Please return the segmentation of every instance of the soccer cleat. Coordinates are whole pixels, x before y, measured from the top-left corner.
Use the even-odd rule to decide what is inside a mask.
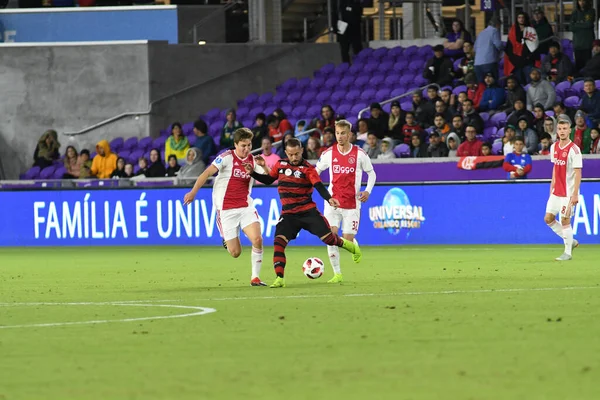
[[[563,253],[563,254],[555,259],[557,261],[567,261],[572,259],[572,256],[565,253]]]
[[[278,277],[277,277],[273,284],[269,286],[272,288],[275,288],[286,287],[285,281],[284,278]]]
[[[267,286],[267,284],[265,282],[261,281],[259,277],[256,277],[251,280],[251,286]]]
[[[572,248],[572,250],[578,247],[579,246],[579,242],[575,239],[573,239]]]
[[[342,283],[343,281],[343,277],[341,273],[339,274],[334,274],[333,278],[327,281],[327,283]]]
[[[222,243],[223,247],[226,249],[228,249],[227,244],[227,243],[223,238]]]
[[[354,252],[353,253],[352,258],[355,263],[359,263],[361,261],[362,257],[362,253],[358,243],[356,239],[353,239],[354,248]]]

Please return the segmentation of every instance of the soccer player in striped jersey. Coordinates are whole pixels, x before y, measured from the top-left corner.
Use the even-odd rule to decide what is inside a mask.
[[[295,239],[298,233],[303,229],[319,237],[326,245],[341,247],[353,254],[353,261],[358,263],[362,257],[359,245],[342,238],[332,231],[327,221],[318,210],[312,198],[313,189],[316,189],[319,193],[332,207],[336,208],[340,206],[339,201],[331,196],[321,181],[314,167],[302,158],[303,149],[299,139],[291,138],[286,143],[285,152],[288,158],[279,161],[269,170],[261,157],[255,157],[255,163],[263,168],[267,174],[260,174],[255,171],[255,167],[250,163],[245,164],[246,171],[253,179],[268,185],[278,180],[278,190],[282,205],[282,215],[276,227],[274,243],[274,267],[277,277],[271,288],[285,287],[284,273],[286,262],[285,249],[289,241]]]
[[[578,201],[582,172],[582,156],[579,147],[570,140],[571,122],[567,116],[562,114],[558,117],[557,134],[559,141],[553,144],[550,150],[551,160],[554,165],[549,198],[546,207],[545,222],[557,235],[563,239],[565,247],[563,254],[555,259],[558,261],[567,261],[572,259],[572,250],[580,245],[573,237],[573,232],[571,224],[574,208]],[[560,224],[556,220],[556,215],[560,213]]]

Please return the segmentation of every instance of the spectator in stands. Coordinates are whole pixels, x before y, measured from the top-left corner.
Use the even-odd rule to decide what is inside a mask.
[[[396,157],[393,151],[394,143],[392,139],[390,138],[384,138],[381,142],[381,152],[377,157],[377,159],[384,160],[388,160],[395,159]]]
[[[486,88],[485,84],[476,82],[474,79],[470,78],[465,81],[467,88],[467,97],[472,101],[473,109],[478,109],[481,99]]]
[[[450,110],[452,106],[451,102],[453,97],[457,97],[451,93],[453,92],[449,89],[444,89],[440,91],[440,98],[444,103],[446,106],[446,108]]]
[[[332,13],[335,23],[334,21],[333,27],[338,27],[338,21],[340,20],[347,24],[345,31],[336,30],[338,37],[338,41],[340,45],[343,63],[344,62],[350,63],[350,47],[351,45],[355,57],[362,49],[362,30],[361,26],[363,11],[362,0],[339,0],[337,11]]]
[[[539,139],[545,131],[545,122],[549,117],[545,114],[543,105],[538,103],[534,107],[533,113],[534,117],[531,127],[536,133]]]
[[[481,152],[482,142],[476,138],[477,133],[476,126],[467,124],[465,132],[466,137],[466,141],[462,143],[459,147],[457,152],[457,156],[461,157],[470,156],[480,156],[483,154]]]
[[[125,166],[124,170],[125,172],[125,177],[128,178],[132,178],[134,175],[134,168],[133,164],[129,163],[128,162]],[[176,158],[175,159],[176,161]]]
[[[535,154],[538,148],[539,143],[537,134],[534,130],[530,128],[527,118],[521,117],[518,121],[516,136],[524,138],[526,149],[527,147],[527,153],[531,154]]]
[[[369,130],[368,125],[368,119],[364,118],[360,118],[362,119],[359,119],[357,124],[358,128],[357,136],[357,140],[361,140],[366,141],[367,139],[368,134]]]
[[[165,143],[165,154],[168,156],[172,154],[176,156],[180,160],[184,158],[190,146],[187,137],[183,136],[182,125],[178,122],[172,123],[171,134],[167,139]],[[206,126],[203,128],[206,129]]]
[[[414,113],[415,119],[416,122],[423,126],[425,125],[428,118],[426,105],[427,103],[423,98],[421,92],[417,89],[412,96],[412,109]]]
[[[289,132],[293,132],[293,128],[287,119],[280,120],[276,115],[269,115],[267,118],[267,124],[269,128],[269,134],[273,139],[274,143],[275,142],[281,141],[285,133]]]
[[[262,151],[261,155],[265,162],[267,167],[271,168],[280,160],[280,156],[272,151],[273,149],[273,141],[272,137],[266,137],[262,139],[261,147]]]
[[[485,77],[485,81],[486,87],[479,105],[479,111],[490,111],[492,112],[500,108],[505,101],[505,93],[504,89],[499,87],[496,83],[496,81],[492,73],[488,72]]]
[[[434,52],[434,56],[427,61],[423,74],[423,78],[427,79],[431,84],[436,83],[441,86],[447,85],[451,85],[454,77],[452,60],[444,55],[444,46],[440,45],[437,45],[433,47]],[[459,51],[462,52],[462,47]]]
[[[443,43],[442,48],[442,52],[447,56],[454,59],[457,59],[464,56],[463,46],[466,41],[471,42],[471,37],[470,33],[465,30],[463,22],[459,19],[455,19],[452,23],[452,32],[448,33]]]
[[[370,106],[370,110],[371,116],[368,121],[369,132],[374,133],[380,140],[388,134],[388,129],[389,115],[383,111],[379,103],[372,103]]]
[[[527,91],[527,110],[533,110],[534,105],[539,103],[543,105],[545,110],[548,110],[552,108],[556,99],[556,92],[553,86],[546,80],[541,80],[541,71],[537,68],[533,68],[530,73],[531,83]]]
[[[524,144],[524,138],[519,136],[515,138],[514,145],[514,150],[512,153],[506,154],[503,166],[504,170],[507,171],[507,179],[521,179],[526,178],[526,175],[532,170],[532,160],[530,155],[523,152]]]
[[[319,140],[313,137],[308,138],[307,151],[307,159],[310,160],[316,160],[320,158],[322,152]]]
[[[518,82],[515,77],[512,76],[507,78],[506,93],[506,100],[504,104],[498,109],[507,113],[511,113],[514,109],[514,105],[517,99],[520,99],[524,104],[526,101],[526,93]]]
[[[422,106],[422,120],[417,121],[424,127],[422,128],[427,128],[433,126],[433,122],[435,115],[436,111],[435,107],[437,102],[442,100],[438,95],[438,88],[432,85],[427,88],[427,100]]]
[[[357,139],[356,133],[351,130],[350,133],[350,143],[359,147],[360,148],[362,148],[366,142],[366,141]]]
[[[581,70],[580,75],[584,77],[589,77],[595,80],[600,79],[600,40],[594,40],[592,50],[592,56],[589,60],[585,65],[585,67]]]
[[[380,149],[377,136],[373,133],[369,132],[366,143],[363,147],[363,149],[371,159],[376,159],[377,157],[380,153]]]
[[[294,138],[294,134],[291,132],[287,132],[284,136],[282,140],[282,142],[277,151],[278,156],[281,158],[287,158],[287,156],[285,152],[286,143],[287,143],[289,139]]]
[[[594,26],[596,21],[595,10],[593,9],[591,0],[577,0],[576,4],[571,16],[569,29],[573,35],[573,46],[575,58],[575,68],[577,72],[581,71],[592,56],[592,52],[593,42],[595,38]]]
[[[473,43],[470,41],[465,41],[463,45],[464,57],[460,59],[459,68],[455,72],[455,77],[460,79],[464,81],[467,75],[471,75],[476,76],[475,73],[474,60],[475,62],[475,54],[473,50]]]
[[[321,147],[323,151],[324,151],[335,144],[335,131],[333,127],[328,127],[323,130],[322,141],[322,145]]]
[[[181,167],[179,166],[177,158],[173,155],[168,156],[168,166],[166,170],[166,176],[169,177],[173,177],[177,176]]]
[[[594,80],[590,78],[586,78],[584,84],[584,95],[582,96],[581,109],[588,114],[588,118],[592,121],[594,125],[598,125],[600,122],[600,92],[596,88]]]
[[[393,101],[391,106],[388,124],[388,132],[390,137],[397,141],[402,141],[402,131],[405,124],[405,117],[403,112],[398,101]]]
[[[445,138],[450,132],[450,127],[446,121],[444,114],[438,113],[437,113],[434,119],[434,128],[433,132],[434,132],[438,133],[439,137],[443,137]]]
[[[72,146],[68,146],[65,153],[64,160],[64,165],[66,172],[62,178],[65,179],[75,179],[79,177],[80,167],[78,163],[78,155],[75,148]]]
[[[258,113],[255,118],[255,125],[252,129],[253,135],[252,144],[252,148],[260,148],[263,138],[269,136],[269,131],[268,127],[266,123],[266,117],[264,113]],[[208,164],[206,159],[204,164]],[[207,154],[204,152],[203,150],[203,154]]]
[[[236,111],[233,109],[228,109],[226,115],[226,122],[223,127],[220,138],[220,144],[221,148],[233,148],[233,135],[234,131],[244,126],[237,120]],[[184,150],[182,154],[188,154]],[[180,158],[179,154],[177,158]]]
[[[468,99],[463,102],[463,112],[462,116],[463,118],[463,124],[466,126],[472,125],[478,133],[482,135],[484,127],[484,122],[480,115],[474,109],[472,100]]]
[[[443,118],[444,116],[445,121],[451,121],[452,118],[454,114],[450,111],[446,105],[446,104],[440,97],[435,103],[435,111],[434,116],[432,120],[432,126],[435,125],[435,116],[438,114],[442,114]]]
[[[307,125],[307,120],[298,120],[296,123],[294,133],[294,137],[298,138],[303,146],[303,147],[307,147],[306,146],[308,139],[311,135],[310,133],[304,133],[306,129]],[[318,134],[316,131],[313,133]]]
[[[548,135],[550,138],[550,142],[551,144],[555,142],[556,140],[556,129],[555,131],[556,123],[554,117],[548,116],[544,121],[544,132],[543,132],[541,137],[545,136],[543,135]]]
[[[571,109],[567,109],[563,102],[556,102],[553,107],[553,109],[555,116],[564,115],[568,116],[571,121],[573,121],[575,112]],[[555,135],[552,137],[555,138]],[[584,87],[585,89],[585,84]]]
[[[532,26],[535,30],[537,34],[539,43],[538,49],[536,51],[540,54],[545,54],[549,52],[550,39],[554,34],[552,27],[545,16],[542,7],[536,7],[533,12],[533,21]]]
[[[202,160],[202,156],[197,148],[190,148],[186,156],[186,163],[179,171],[178,178],[183,178],[196,179],[205,170],[206,166]]]
[[[138,160],[138,165],[139,169],[138,170],[135,174],[135,176],[146,176],[146,173],[148,169],[148,162],[146,158],[144,157],[140,157]]]
[[[474,49],[475,55],[474,68],[477,79],[475,80],[478,82],[482,82],[486,73],[491,72],[498,81],[498,65],[503,47],[499,30],[501,25],[501,20],[496,16],[494,16],[490,19],[488,27],[479,34],[475,42]]]
[[[322,119],[317,123],[317,128],[321,130],[327,127],[333,127],[335,130],[335,125],[336,119],[334,110],[331,105],[324,105],[321,110],[321,115]]]
[[[502,139],[501,138],[503,145],[503,154],[506,155],[512,153],[514,150],[514,143],[516,136],[516,127],[513,125],[507,125],[505,128],[504,135]]]
[[[514,104],[514,109],[512,113],[508,117],[506,123],[514,126],[518,126],[518,120],[524,115],[527,119],[530,126],[533,121],[533,116],[530,112],[525,109],[525,104],[521,99],[517,99]]]
[[[450,133],[447,138],[446,141],[448,149],[448,157],[456,157],[457,155],[458,147],[460,146],[461,142],[460,138],[454,133]]]
[[[34,152],[34,166],[38,166],[42,169],[51,165],[52,165],[53,161],[58,160],[60,156],[59,152],[60,144],[57,138],[57,132],[54,130],[47,130],[40,138]]]
[[[418,133],[414,133],[411,138],[410,151],[410,158],[428,158],[428,147],[426,143],[422,140],[422,136]]]
[[[414,113],[409,111],[405,116],[406,122],[402,130],[403,140],[401,141],[405,144],[410,145],[411,143],[411,138],[414,133],[419,133],[423,138],[425,134],[423,129],[417,122]]]
[[[572,129],[571,133],[570,138],[581,150],[582,154],[589,154],[591,145],[591,131],[586,122],[586,114],[582,110],[578,110],[575,115],[575,125]]]
[[[207,135],[207,124],[202,119],[198,119],[200,120],[195,121],[193,131],[196,136],[196,141],[194,147],[198,148],[202,155],[204,163],[208,165],[208,161],[211,156],[216,155],[217,151],[216,146],[214,140],[211,136]],[[165,154],[167,155],[168,159],[170,159],[170,155],[174,155],[165,150]],[[175,157],[179,159],[179,155]],[[187,156],[187,153],[184,154]],[[183,156],[180,158],[183,159]]]
[[[279,122],[278,128],[284,135],[288,132],[294,132],[294,128],[287,118],[287,116],[283,110],[279,108],[276,108],[273,113],[277,118]]]
[[[492,154],[492,148],[490,144],[486,142],[484,142],[481,148],[482,156],[491,156]]]
[[[452,123],[451,132],[456,134],[458,138],[462,141],[465,137],[463,118],[461,115],[455,115],[452,119]],[[444,141],[445,136],[442,136],[442,140]]]
[[[592,128],[590,131],[591,144],[590,149],[590,153],[588,154],[600,154],[600,129],[598,128]]]
[[[120,157],[117,160],[115,169],[111,174],[110,178],[113,179],[118,179],[125,178],[127,177],[125,173],[125,165],[126,163],[124,158]]]
[[[511,28],[508,35],[508,39],[506,43],[504,63],[504,76],[514,75],[520,84],[526,84],[529,80],[529,73],[535,61],[535,57],[524,42],[529,39],[523,37],[525,29],[531,26],[529,17],[523,10],[517,14],[517,20]]]
[[[541,138],[540,143],[540,151],[537,153],[540,155],[549,155],[550,153],[550,148],[552,144],[552,140],[551,136],[547,133],[544,133]]]
[[[80,153],[78,158],[79,174],[79,179],[87,178],[91,176],[91,172],[92,162],[90,159],[90,153],[88,149],[83,149]]]
[[[455,98],[457,99],[455,104],[454,107],[453,111],[455,115],[462,115],[463,112],[462,107],[462,103],[469,98],[466,91],[461,91],[463,92],[459,92],[458,96]]]
[[[116,167],[117,155],[111,152],[110,146],[107,140],[101,140],[96,146],[96,150],[97,154],[94,158],[92,162],[91,170],[91,174],[99,179],[108,179]]]
[[[427,157],[448,157],[448,148],[445,143],[441,141],[440,135],[436,130],[430,134],[429,139],[429,145],[427,151]]]
[[[542,78],[557,83],[567,80],[568,77],[573,75],[573,65],[569,57],[560,51],[560,43],[552,41],[549,45],[548,55],[543,61],[541,70],[542,72]]]
[[[166,173],[166,169],[162,160],[160,152],[158,149],[155,148],[150,151],[150,164],[146,173],[146,177],[165,177]]]

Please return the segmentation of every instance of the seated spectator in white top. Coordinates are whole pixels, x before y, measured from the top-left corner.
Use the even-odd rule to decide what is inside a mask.
[[[392,139],[390,138],[384,138],[381,142],[381,152],[377,157],[377,159],[384,160],[386,160],[395,159],[396,157],[393,151],[393,146],[394,144]]]
[[[368,125],[368,121],[366,118],[362,118],[358,120],[358,124],[357,140],[367,141],[367,138],[369,130]]]

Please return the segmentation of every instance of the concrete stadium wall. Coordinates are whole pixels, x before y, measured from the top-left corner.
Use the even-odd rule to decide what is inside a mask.
[[[148,53],[146,44],[110,45],[55,45],[33,46],[12,44],[2,46],[0,53],[0,155],[7,179],[15,179],[33,164],[33,153],[38,140],[45,130],[52,128],[58,130],[62,153],[68,144],[74,144],[78,150],[85,147],[93,149],[99,138],[109,138],[124,135],[148,135],[148,118],[125,120],[113,125],[94,131],[92,135],[84,135],[71,142],[60,132],[79,130],[125,111],[146,110],[149,102],[148,71]]]

